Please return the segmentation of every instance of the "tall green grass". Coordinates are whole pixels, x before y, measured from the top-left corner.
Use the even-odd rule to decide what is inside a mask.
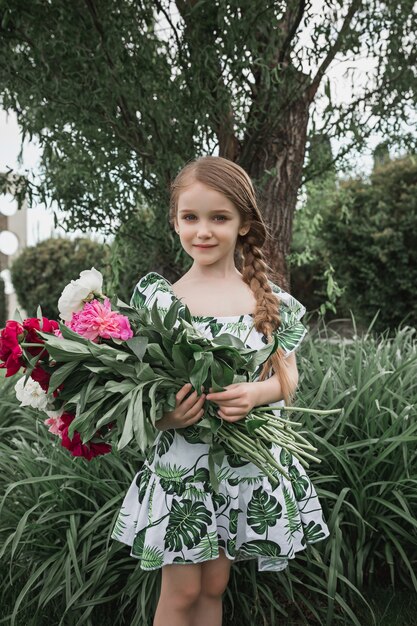
[[[300,377],[297,405],[320,408],[343,407],[343,412],[333,416],[302,415],[309,438],[317,445],[322,462],[307,470],[318,492],[332,535],[298,555],[282,573],[257,572],[254,560],[233,565],[224,600],[224,626],[344,624],[376,624],[374,613],[366,600],[366,590],[370,583],[417,590],[417,488],[417,424],[416,413],[417,349],[414,329],[404,327],[393,338],[373,336],[370,332],[348,344],[324,326],[308,336],[298,357]],[[0,580],[2,613],[0,623],[12,626],[75,626],[103,624],[151,625],[160,591],[160,572],[143,572],[126,546],[109,538],[124,494],[143,458],[132,450],[96,458],[90,462],[71,457],[39,421],[39,412],[20,408],[13,395],[14,379],[0,380]]]

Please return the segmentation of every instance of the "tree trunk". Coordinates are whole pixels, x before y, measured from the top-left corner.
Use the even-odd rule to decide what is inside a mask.
[[[273,271],[271,279],[285,290],[290,290],[290,277],[286,258],[290,250],[293,220],[299,188],[301,184],[309,115],[310,100],[306,97],[293,102],[284,116],[280,118],[279,127],[275,129],[272,122],[269,127],[270,134],[250,149],[250,158],[243,158],[238,162],[247,172],[255,183],[261,211],[271,236],[262,248],[267,261]],[[245,155],[244,146],[240,154]]]

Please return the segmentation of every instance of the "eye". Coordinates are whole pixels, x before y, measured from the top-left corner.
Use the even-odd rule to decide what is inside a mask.
[[[216,215],[215,218],[220,218],[220,221],[226,221],[228,218],[226,216],[220,215]],[[195,216],[191,214],[187,214],[189,215],[185,215],[182,219],[189,221],[187,218],[190,218],[188,217],[194,218]]]

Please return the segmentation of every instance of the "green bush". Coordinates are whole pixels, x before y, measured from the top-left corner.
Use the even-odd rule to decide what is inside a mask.
[[[151,209],[144,207],[129,220],[120,227],[111,246],[111,260],[112,276],[111,291],[119,296],[123,301],[128,302],[138,279],[149,271],[156,271],[173,282],[188,269],[192,261],[180,245],[178,236],[171,231],[168,225],[168,209],[156,217]],[[159,220],[164,220],[162,225]]]
[[[80,272],[93,266],[103,273],[105,281],[109,276],[110,271],[109,260],[109,245],[98,243],[86,238],[77,238],[72,240],[63,238],[50,238],[31,247],[25,248],[11,266],[11,278],[20,304],[25,310],[29,317],[36,316],[38,304],[42,309],[43,315],[52,319],[57,319],[58,315],[57,302],[64,287],[73,279],[77,279]]]
[[[6,302],[5,285],[4,281],[1,276],[0,279],[0,328],[4,328],[6,321]]]
[[[301,417],[322,461],[308,470],[318,492],[331,533],[330,537],[298,554],[283,573],[257,572],[255,561],[233,564],[224,602],[224,626],[275,626],[280,623],[309,625],[354,624],[361,626],[375,623],[363,595],[369,583],[404,585],[417,592],[417,490],[417,458],[416,381],[417,349],[414,328],[401,328],[393,339],[368,334],[350,343],[321,326],[303,342],[298,355],[300,376],[297,405],[320,409],[343,408],[337,415]],[[42,626],[53,623],[59,626],[110,624],[151,625],[160,591],[160,572],[143,572],[127,546],[109,538],[124,494],[143,459],[131,449],[87,461],[71,457],[39,421],[38,412],[18,407],[13,392],[14,378],[4,380],[0,401],[0,492],[5,494],[0,503],[0,575],[1,603],[8,626]],[[357,617],[355,607],[361,606],[361,618]]]
[[[324,213],[321,231],[322,245],[327,252],[335,271],[335,277],[339,284],[347,288],[341,297],[338,313],[349,316],[350,308],[359,321],[367,325],[379,309],[379,315],[375,323],[375,329],[381,332],[387,327],[393,330],[403,321],[412,326],[417,324],[417,300],[414,295],[417,278],[417,196],[415,192],[417,181],[417,158],[407,157],[390,162],[375,169],[369,181],[358,179],[345,182],[339,194],[339,200],[335,202],[332,210]]]

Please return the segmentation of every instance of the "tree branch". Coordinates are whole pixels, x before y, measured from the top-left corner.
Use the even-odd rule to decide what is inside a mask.
[[[361,4],[361,0],[353,0],[345,18],[341,29],[338,34],[333,46],[329,50],[327,55],[318,69],[316,74],[307,90],[307,96],[310,102],[312,102],[322,79],[327,69],[342,45],[344,37],[350,27],[351,22],[355,14],[358,10]]]
[[[289,48],[289,46],[297,31],[305,11],[306,5],[305,0],[300,0],[297,9],[294,21],[290,24],[290,20],[292,15],[292,11],[288,6],[285,18],[284,18],[283,22],[290,25],[288,30],[287,35],[283,43],[279,52],[277,60],[277,64],[279,65],[283,64]]]

